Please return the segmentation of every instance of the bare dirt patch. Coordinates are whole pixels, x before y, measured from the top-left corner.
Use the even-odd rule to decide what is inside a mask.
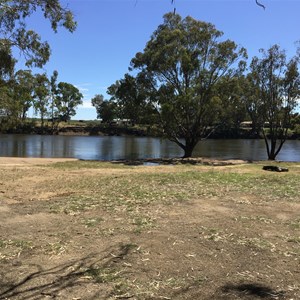
[[[243,162],[227,165],[193,163],[151,166],[80,161],[7,159],[0,161],[0,299],[230,299],[300,299],[300,204],[299,191],[300,167],[296,164],[288,164],[289,172],[285,174],[262,171],[262,164],[247,164]]]

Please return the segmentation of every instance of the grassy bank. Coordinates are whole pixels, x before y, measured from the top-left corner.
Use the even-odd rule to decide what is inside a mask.
[[[43,165],[40,161],[36,164],[1,165],[0,250],[1,278],[0,299],[43,299],[47,297],[58,299],[294,299],[300,298],[299,272],[300,262],[300,198],[299,194],[300,164],[283,164],[290,169],[288,173],[275,173],[262,170],[263,163],[223,166],[185,165],[147,166],[132,166],[120,164],[77,161],[61,162]]]

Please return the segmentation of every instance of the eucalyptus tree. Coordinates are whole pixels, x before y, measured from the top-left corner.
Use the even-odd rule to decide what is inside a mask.
[[[53,135],[54,131],[58,129],[59,121],[58,115],[57,111],[55,107],[55,103],[57,102],[58,90],[57,81],[58,75],[58,71],[56,70],[54,70],[52,75],[50,78],[50,107],[51,113],[50,111],[51,117],[51,131]]]
[[[264,107],[260,97],[260,91],[257,75],[250,73],[244,77],[243,84],[243,95],[242,100],[246,110],[247,114],[251,121],[251,135],[254,137],[259,137],[262,131],[264,123]]]
[[[13,108],[12,105],[13,100],[12,89],[12,81],[14,73],[14,69],[15,61],[12,56],[11,49],[7,43],[0,42],[0,128],[1,130],[5,129],[9,127],[8,122],[10,118],[9,117],[11,114]]]
[[[153,116],[155,112],[151,104],[148,100],[148,90],[145,80],[139,77],[135,77],[127,73],[123,78],[117,81],[109,87],[107,93],[112,96],[111,100],[115,101],[117,105],[119,117],[126,119],[130,119],[133,124],[148,124],[152,122]]]
[[[103,95],[101,94],[97,94],[91,99],[91,103],[93,107],[94,106],[96,110],[98,120],[99,119],[101,119],[101,106],[105,100]]]
[[[259,92],[256,100],[260,102],[260,109],[268,128],[262,130],[266,146],[268,158],[271,160],[275,160],[288,136],[288,131],[291,126],[291,121],[300,96],[300,77],[298,67],[298,58],[294,57],[288,60],[285,51],[280,49],[279,45],[274,45],[267,50],[261,49],[262,58],[254,57],[250,66],[251,76],[255,82],[256,88]]]
[[[27,66],[41,67],[48,61],[50,54],[50,47],[48,43],[42,40],[39,34],[33,30],[28,28],[26,23],[28,19],[32,14],[40,12],[50,23],[52,29],[57,32],[58,27],[63,27],[72,32],[76,29],[76,24],[74,21],[72,12],[68,9],[62,6],[59,0],[0,0],[0,47],[1,51],[4,51],[5,59],[0,63],[2,68],[3,64],[8,64],[14,59],[10,48],[16,48],[24,54]]]
[[[17,71],[14,77],[14,88],[13,86],[14,94],[14,100],[18,108],[19,117],[22,122],[24,122],[26,118],[29,108],[33,106],[33,96],[34,92],[35,80],[34,76],[30,70],[20,70],[18,71]]]
[[[13,80],[8,80],[10,81],[5,82],[5,84],[0,85],[0,130],[2,131],[6,131],[14,128],[18,125],[19,121],[19,117],[17,104],[14,100],[14,85]]]
[[[113,99],[109,100],[104,99],[104,96],[100,94],[96,94],[91,100],[92,105],[96,108],[97,116],[97,118],[103,120],[101,121],[105,123],[109,123],[111,122],[118,116],[117,111],[117,103],[112,100]]]
[[[42,133],[44,130],[44,122],[46,115],[47,117],[49,112],[48,109],[49,105],[50,89],[50,84],[49,79],[48,79],[46,74],[38,74],[35,76],[34,97],[34,106],[33,104],[36,113],[39,114],[41,121],[41,125]]]
[[[55,108],[56,108],[59,120],[64,121],[68,121],[70,120],[72,116],[76,115],[76,109],[78,105],[82,104],[82,100],[83,96],[80,92],[78,88],[73,85],[69,83],[63,82],[59,82],[57,86],[57,94],[54,104],[55,102]]]
[[[224,76],[220,82],[217,87],[220,109],[220,114],[218,132],[228,137],[233,136],[238,136],[240,132],[240,125],[246,118],[247,113],[243,99],[244,97],[244,76],[240,76],[230,77]]]
[[[2,125],[2,129],[12,129],[19,125],[23,125],[26,118],[29,108],[33,106],[33,102],[35,79],[30,70],[19,70],[8,79],[5,80],[0,87],[1,92],[0,101],[0,106],[2,113]]]
[[[12,77],[14,72],[14,68],[16,61],[12,56],[12,52],[9,43],[6,42],[2,40],[0,40],[0,86],[2,86],[6,81]]]
[[[245,65],[246,49],[238,47],[232,40],[222,40],[223,33],[215,28],[212,24],[196,20],[190,17],[182,18],[177,14],[169,13],[164,16],[164,22],[155,31],[148,42],[143,52],[137,53],[131,62],[131,68],[139,72],[138,76],[145,78],[149,87],[148,98],[158,113],[161,125],[167,138],[174,142],[184,150],[184,157],[190,157],[197,143],[211,133],[218,120],[220,106],[216,94],[217,86],[224,76],[233,77],[240,73]]]

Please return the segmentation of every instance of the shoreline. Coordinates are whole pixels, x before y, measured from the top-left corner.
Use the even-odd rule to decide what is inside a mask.
[[[218,166],[229,166],[247,164],[258,163],[262,162],[270,164],[294,163],[298,162],[274,161],[253,161],[238,159],[226,159],[208,158],[200,157],[182,158],[178,157],[170,158],[153,158],[137,159],[129,160],[125,159],[104,161],[106,160],[89,160],[73,158],[51,158],[29,157],[6,157],[2,156],[4,157],[0,157],[0,166],[17,166],[44,165],[61,162],[93,162],[118,164],[122,164],[130,166],[149,166],[180,165],[186,164],[195,165]]]
[[[18,165],[31,165],[48,164],[60,162],[73,161],[78,161],[78,159],[74,158],[45,158],[25,157],[0,157],[0,165],[13,165],[11,166]]]

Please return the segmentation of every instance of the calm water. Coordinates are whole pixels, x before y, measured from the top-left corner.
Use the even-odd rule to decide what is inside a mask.
[[[58,157],[75,158],[93,160],[107,160],[166,157],[178,157],[183,155],[183,151],[176,145],[166,140],[162,140],[157,138],[139,137],[120,137],[61,136],[18,135],[0,135],[0,156],[21,157]],[[194,156],[217,158],[230,159],[261,160],[267,159],[266,150],[263,140],[206,140],[199,143],[194,152]],[[300,141],[287,141],[284,145],[282,150],[277,159],[285,161],[300,161]]]

